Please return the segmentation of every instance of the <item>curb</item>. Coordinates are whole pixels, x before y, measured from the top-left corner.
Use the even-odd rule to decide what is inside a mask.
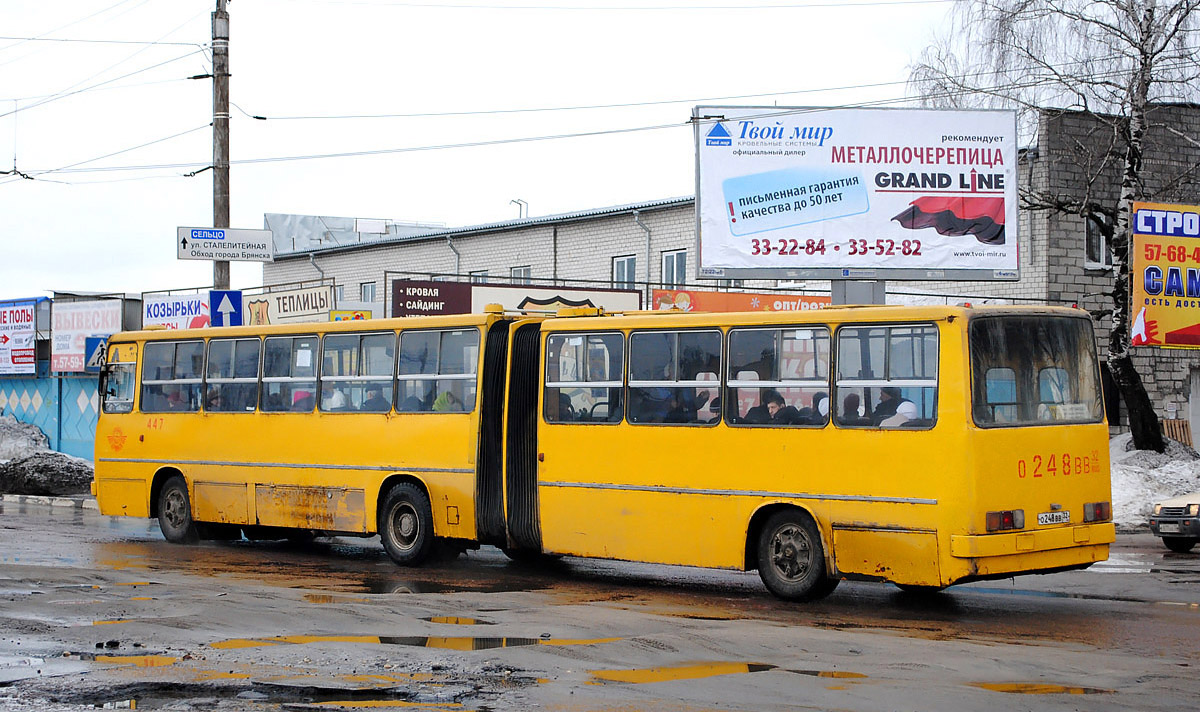
[[[0,503],[20,505],[30,504],[45,505],[57,507],[92,510],[98,511],[98,504],[95,496],[85,495],[61,496],[46,496],[6,494],[0,496]]]

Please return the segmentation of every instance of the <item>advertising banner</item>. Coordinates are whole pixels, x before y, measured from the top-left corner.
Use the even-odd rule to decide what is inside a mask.
[[[441,281],[397,280],[392,283],[392,316],[436,315],[443,314],[480,313],[489,304],[500,304],[504,309],[543,312],[569,307],[597,307],[617,312],[641,309],[641,297],[639,290],[593,289],[580,289],[564,287],[543,287],[528,285],[508,285],[474,284]]]
[[[714,292],[691,290],[675,290],[657,289],[652,292],[652,308],[661,310],[670,309],[705,312],[768,311],[802,311],[825,308],[831,304],[831,296],[797,295],[774,293]]]
[[[35,330],[35,302],[0,305],[0,375],[17,375],[32,374],[36,373]]]
[[[1172,348],[1200,348],[1200,206],[1177,205],[1135,202],[1132,215],[1133,241],[1131,248],[1132,315],[1131,342],[1133,346],[1156,346]]]
[[[332,286],[321,286],[317,287],[276,291],[260,294],[243,294],[243,325],[259,325],[319,321],[327,321],[334,306],[334,290]]]
[[[121,330],[122,299],[66,302],[56,300],[52,306],[51,370],[59,372],[84,372],[86,338],[90,336],[109,336]]]
[[[697,150],[697,218],[701,277],[959,280],[1018,280],[1017,199],[1017,159],[1015,113],[1008,111],[970,111],[699,106],[694,110]]]
[[[143,296],[142,326],[161,325],[169,329],[197,328],[210,326],[210,309],[208,293],[185,295],[154,295],[148,294]]]

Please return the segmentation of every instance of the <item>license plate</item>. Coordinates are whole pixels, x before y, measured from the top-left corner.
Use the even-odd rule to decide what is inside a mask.
[[[1070,513],[1067,511],[1057,511],[1053,512],[1038,513],[1038,525],[1062,524],[1070,522]]]
[[[1180,525],[1176,523],[1159,523],[1159,533],[1180,533]]]

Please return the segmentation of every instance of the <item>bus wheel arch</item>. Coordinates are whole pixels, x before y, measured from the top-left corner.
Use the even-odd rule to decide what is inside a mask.
[[[425,484],[413,476],[399,475],[387,478],[380,489],[376,520],[377,529],[382,543],[390,558],[396,563],[403,566],[418,566],[429,558],[434,548],[434,529],[431,499]]]
[[[767,506],[756,512],[748,529],[747,544],[747,568],[756,567],[761,579],[770,592],[781,599],[793,601],[809,601],[823,598],[831,593],[839,583],[839,578],[832,575],[832,546],[826,539],[815,517],[804,507],[785,504]]]
[[[200,538],[199,528],[193,517],[191,501],[187,483],[182,473],[172,468],[165,468],[157,473],[152,484],[152,494],[151,498],[152,516],[156,516],[165,539],[173,543],[191,544],[197,542]]]

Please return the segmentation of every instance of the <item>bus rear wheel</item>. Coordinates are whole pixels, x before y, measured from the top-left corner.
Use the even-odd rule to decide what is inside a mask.
[[[827,576],[824,553],[819,532],[815,523],[808,515],[797,510],[784,510],[770,516],[760,532],[757,544],[758,570],[761,579],[769,591],[779,598],[791,601],[808,601],[820,599],[830,594],[840,581]]]
[[[158,514],[160,528],[166,540],[173,543],[191,544],[199,541],[199,530],[192,517],[188,492],[186,482],[182,476],[176,475],[169,478],[163,485],[159,493]]]
[[[403,566],[416,566],[428,559],[433,547],[433,523],[430,500],[421,488],[411,483],[403,482],[392,487],[384,499],[378,515],[378,528],[383,546],[392,560]]]

